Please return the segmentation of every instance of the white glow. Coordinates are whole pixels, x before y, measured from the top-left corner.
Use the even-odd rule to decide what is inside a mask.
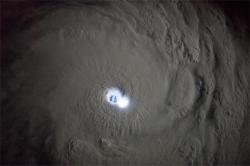
[[[109,104],[117,106],[120,108],[126,108],[129,104],[129,100],[128,96],[122,94],[122,92],[117,88],[109,88],[111,89],[107,89],[106,96],[106,100]]]
[[[128,106],[129,102],[129,101],[128,97],[124,96],[125,97],[120,98],[119,102],[117,103],[120,108],[124,108]]]

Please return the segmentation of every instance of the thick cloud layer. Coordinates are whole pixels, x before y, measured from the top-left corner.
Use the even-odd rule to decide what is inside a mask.
[[[3,71],[2,124],[2,155],[3,163],[42,164],[50,163],[61,164],[97,164],[101,165],[108,164],[148,164],[152,165],[179,164],[239,164],[250,163],[245,154],[249,154],[249,121],[247,87],[249,79],[248,68],[248,37],[238,37],[229,24],[227,16],[219,8],[207,3],[171,2],[151,2],[142,2],[77,3],[65,5],[61,3],[39,7],[35,12],[24,17],[23,22],[25,28],[16,33],[12,34],[4,45],[5,53],[16,55],[14,61]],[[126,111],[122,111],[107,102],[105,98],[105,91],[111,87],[115,87],[120,89],[130,97],[131,102]],[[246,32],[243,27],[242,33]]]

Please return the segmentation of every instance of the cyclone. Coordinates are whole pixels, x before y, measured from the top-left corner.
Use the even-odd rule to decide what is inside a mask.
[[[34,2],[30,3],[26,2],[16,2],[18,10],[14,10],[15,5],[5,2],[6,14],[3,20],[6,27],[3,39],[3,68],[1,73],[3,85],[1,97],[2,107],[2,157],[1,164],[45,165],[49,164],[62,165],[205,165],[244,164],[248,148],[248,99],[247,87],[248,83],[248,58],[247,44],[250,40],[243,34],[247,33],[247,24],[243,22],[241,26],[236,26],[240,21],[231,21],[235,19],[214,2],[154,1],[102,1],[94,2],[86,1]],[[14,24],[7,24],[6,20],[14,20]],[[18,19],[10,18],[13,11]],[[236,14],[236,18],[242,18]]]

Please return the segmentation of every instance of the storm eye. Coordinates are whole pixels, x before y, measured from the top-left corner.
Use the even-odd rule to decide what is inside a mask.
[[[116,106],[120,108],[127,108],[129,105],[129,97],[123,93],[122,92],[120,89],[116,88],[111,88],[107,89],[105,97],[106,97],[106,101],[110,104],[114,106]]]

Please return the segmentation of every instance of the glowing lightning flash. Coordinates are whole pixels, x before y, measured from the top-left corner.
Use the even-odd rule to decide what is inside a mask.
[[[107,102],[112,105],[118,106],[120,108],[126,108],[129,104],[129,100],[128,96],[122,94],[122,92],[117,88],[111,88],[107,90],[106,97]]]

